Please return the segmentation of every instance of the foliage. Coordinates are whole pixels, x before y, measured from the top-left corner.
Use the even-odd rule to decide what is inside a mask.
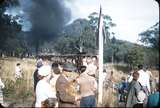
[[[133,68],[137,67],[139,64],[144,64],[144,49],[138,45],[135,44],[135,46],[133,48],[129,49],[127,57],[127,61],[129,65]]]
[[[79,20],[74,21],[72,25],[72,26],[66,27],[69,29],[71,27],[71,28],[75,28],[73,32],[69,33],[67,32],[65,33],[64,31],[63,35],[65,36],[60,37],[56,43],[55,46],[55,50],[56,50],[61,53],[63,54],[70,53],[76,53],[84,51],[85,52],[91,52],[91,53],[95,52],[96,44],[95,37],[95,33],[89,25],[87,21],[86,23],[86,20],[82,19],[77,19]],[[81,29],[76,29],[76,28],[80,28]],[[79,25],[76,24],[78,23]]]
[[[9,8],[11,8],[17,6],[19,4],[18,1],[19,0],[6,0],[0,4],[0,30],[1,34],[0,39],[0,49],[4,51],[5,49],[7,52],[8,48],[13,51],[14,50],[13,48],[14,46],[15,48],[14,43],[19,44],[17,43],[16,42],[18,38],[17,37],[18,34],[21,30],[21,25],[17,23],[17,20],[18,16],[14,17],[8,14],[5,14],[6,10]]]
[[[145,31],[139,34],[140,36],[140,41],[145,44],[153,48],[159,49],[159,22],[157,23]]]

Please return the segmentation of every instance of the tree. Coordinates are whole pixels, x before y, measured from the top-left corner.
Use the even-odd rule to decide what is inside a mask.
[[[12,49],[13,52],[13,47],[16,47],[12,45],[12,44],[10,40],[16,39],[14,40],[16,40],[18,34],[21,30],[21,26],[22,25],[18,24],[17,20],[18,16],[14,17],[10,16],[12,15],[5,14],[6,9],[8,8],[12,8],[14,6],[18,6],[19,4],[18,0],[7,0],[3,1],[0,5],[0,34],[1,32],[0,41],[0,49],[3,51],[9,51],[7,50]],[[9,41],[9,42],[6,41]]]
[[[140,46],[135,44],[134,47],[128,50],[127,59],[127,61],[129,65],[132,69],[136,67],[140,64],[144,64],[144,49]]]
[[[159,47],[159,22],[157,23],[145,31],[139,34],[140,36],[140,41],[146,45],[150,46],[148,47],[156,48],[158,51]]]
[[[65,27],[68,29],[63,32],[63,36],[59,38],[57,42],[56,43],[55,48],[58,52],[63,53],[76,53],[81,52],[94,53],[96,48],[95,49],[96,45],[95,36],[95,32],[94,32],[89,24],[89,22],[85,19],[77,19],[77,20],[72,23],[73,24],[66,26],[68,27]],[[66,31],[69,30],[71,31]],[[73,29],[74,27],[74,31]],[[63,52],[62,50],[63,48]]]

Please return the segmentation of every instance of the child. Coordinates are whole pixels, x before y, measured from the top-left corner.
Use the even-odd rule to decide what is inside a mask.
[[[2,90],[5,86],[0,77],[0,104],[4,105],[3,104],[3,91]]]
[[[15,69],[15,77],[16,79],[21,78],[22,78],[22,77],[21,64],[19,63],[17,63]]]

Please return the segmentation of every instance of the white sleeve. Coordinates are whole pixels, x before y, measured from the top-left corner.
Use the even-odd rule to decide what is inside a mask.
[[[129,84],[132,80],[133,78],[132,74],[128,79]]]
[[[5,86],[1,79],[0,80],[0,87],[1,85],[3,89]]]

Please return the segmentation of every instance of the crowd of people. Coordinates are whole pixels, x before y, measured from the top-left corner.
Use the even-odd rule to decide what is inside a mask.
[[[37,61],[37,68],[34,73],[33,78],[34,76],[34,80],[35,100],[35,107],[85,107],[96,107],[96,98],[95,94],[97,93],[97,82],[96,75],[97,67],[95,63],[96,58],[92,58],[88,57],[83,59],[83,65],[77,68],[74,63],[70,63],[68,62],[63,64],[59,63],[54,63],[50,64],[47,60],[41,60],[41,59]]]
[[[138,68],[138,70],[134,71],[132,75],[130,77],[128,82],[129,82],[128,92],[127,96],[126,107],[158,107],[159,103],[160,105],[159,96],[159,81],[155,82],[156,88],[157,89],[151,90],[152,83],[151,82],[153,81],[151,72],[148,71],[147,68],[143,67],[143,65],[139,65]]]
[[[34,104],[35,107],[96,107],[97,103],[97,98],[96,98],[98,91],[97,92],[98,80],[98,73],[97,58],[95,57],[84,57],[82,60],[82,64],[81,66],[77,68],[77,66],[73,63],[69,62],[61,63],[56,62],[52,63],[50,62],[46,59],[41,59],[37,60],[36,67],[36,68],[33,74],[34,82],[34,95],[35,99]],[[112,70],[109,76],[108,72],[107,74],[107,78],[105,79],[107,82],[107,86],[114,88],[119,91],[118,92],[118,98],[119,102],[123,102],[125,103],[125,107],[156,107],[160,104],[159,97],[159,81],[154,80],[152,73],[152,72],[149,71],[147,67],[143,67],[143,65],[139,65],[137,70],[134,70],[127,78],[123,76],[118,84],[115,84],[115,80],[114,75]],[[21,64],[17,62],[15,70],[15,78],[18,79],[18,78],[22,78],[22,73]],[[3,94],[2,90],[4,87],[4,83],[3,83],[0,78],[0,102],[3,106]]]

